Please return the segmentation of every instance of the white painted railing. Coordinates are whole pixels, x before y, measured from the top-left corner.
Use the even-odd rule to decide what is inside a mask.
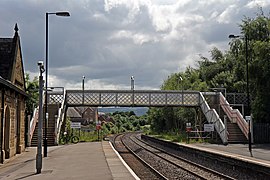
[[[30,142],[31,142],[35,129],[37,121],[38,121],[38,117],[39,113],[38,114],[39,111],[38,110],[39,108],[38,107],[34,109],[33,115],[30,122]]]
[[[57,145],[59,141],[59,139],[62,123],[64,119],[65,109],[66,107],[65,102],[66,96],[66,92],[67,91],[63,90],[63,98],[61,103],[61,107],[58,109],[58,113],[57,118],[55,124],[55,144]]]
[[[206,118],[209,123],[213,123],[215,127],[215,128],[219,135],[224,145],[228,143],[228,138],[224,123],[221,120],[215,109],[210,109],[210,108],[207,102],[201,92],[200,93],[200,106]]]
[[[221,92],[219,96],[220,98],[220,104],[223,110],[231,122],[236,122],[239,127],[247,139],[248,139],[248,124],[241,114],[238,109],[233,109],[222,94]]]
[[[33,114],[33,115],[30,121],[30,141],[31,143],[32,139],[36,126],[37,123],[39,118],[39,106],[35,108]],[[43,93],[43,104],[45,101],[45,90]]]

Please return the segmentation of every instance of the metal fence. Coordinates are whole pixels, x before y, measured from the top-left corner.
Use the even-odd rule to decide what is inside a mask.
[[[254,143],[270,143],[270,123],[254,123],[253,127],[254,135]]]
[[[231,104],[244,104],[242,105],[247,106],[247,95],[244,93],[227,93],[226,96],[227,101]]]

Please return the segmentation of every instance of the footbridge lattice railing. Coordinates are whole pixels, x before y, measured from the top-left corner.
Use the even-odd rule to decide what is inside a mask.
[[[91,106],[133,106],[148,107],[177,106],[199,106],[199,92],[195,91],[194,92],[190,91],[191,92],[181,91],[171,91],[149,90],[90,90],[84,90],[86,91],[78,90],[67,90],[67,95],[66,104],[69,106],[86,106],[84,105]]]

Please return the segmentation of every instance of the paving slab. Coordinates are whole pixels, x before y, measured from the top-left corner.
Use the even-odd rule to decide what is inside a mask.
[[[192,143],[190,144],[183,144],[183,145],[203,150],[210,151],[216,153],[221,153],[226,154],[230,156],[236,157],[240,159],[243,159],[255,162],[260,162],[270,167],[270,144],[253,144],[252,146],[252,150],[250,153],[248,146],[248,144],[229,144],[225,146],[225,145],[220,144],[200,143]]]
[[[127,169],[121,162],[117,155],[112,153],[114,152],[110,146],[109,142],[93,142],[89,143],[82,143],[49,147],[48,148],[48,157],[42,158],[42,172],[39,174],[36,173],[36,159],[37,147],[30,147],[26,149],[26,151],[8,160],[3,164],[0,165],[0,179],[11,180],[17,179],[34,180],[50,180],[55,179],[60,180],[75,179],[100,180],[123,179],[135,179]],[[108,167],[110,163],[112,167]],[[103,147],[107,147],[104,150]],[[112,170],[116,172],[112,173]]]

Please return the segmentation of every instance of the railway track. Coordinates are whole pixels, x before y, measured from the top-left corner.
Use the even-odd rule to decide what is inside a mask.
[[[135,154],[123,141],[123,134],[115,135],[112,141],[115,148],[121,156],[130,167],[140,179],[149,179],[153,180],[158,179],[166,179],[164,180],[168,179],[165,177],[153,168],[147,163],[142,159]]]
[[[234,180],[235,178],[226,175],[222,173],[216,171],[184,158],[154,146],[146,142],[141,140],[140,135],[135,135],[137,136],[133,136],[130,138],[134,141],[133,142],[145,148],[149,151],[166,160],[167,161],[169,161],[174,164],[178,167],[181,168],[202,179],[227,179]]]
[[[179,157],[171,153],[165,151],[159,148],[157,148],[145,142],[140,139],[140,135],[136,135],[132,134],[126,134],[123,141],[140,157],[142,158],[150,164],[166,177],[169,179],[235,179],[225,175],[216,171],[212,170],[208,168],[192,162],[181,157]]]
[[[238,179],[249,179],[256,180],[269,179],[270,177],[269,172],[269,168],[263,165],[259,165],[259,164],[244,160],[239,159],[232,156],[224,156],[221,154],[208,152],[199,150],[184,146],[183,145],[167,141],[144,135],[141,135],[140,138],[145,142],[161,149],[166,152],[169,152],[173,154],[184,158],[188,160],[204,166],[233,178]]]
[[[170,142],[143,135],[132,133],[128,133],[118,137],[120,142],[125,146],[138,157],[148,166],[152,167],[151,170],[154,169],[160,173],[164,177],[156,179],[255,179],[253,180],[269,179],[269,172],[266,167],[254,164],[250,164],[250,162],[242,161],[229,157],[220,155],[213,153],[201,151]],[[135,168],[138,164],[132,161],[127,162],[133,170],[133,168],[130,164],[135,164]],[[154,179],[152,178],[146,178],[142,176],[138,176],[142,179]],[[137,170],[133,171],[137,174]],[[138,171],[143,171],[143,167],[142,169]]]

